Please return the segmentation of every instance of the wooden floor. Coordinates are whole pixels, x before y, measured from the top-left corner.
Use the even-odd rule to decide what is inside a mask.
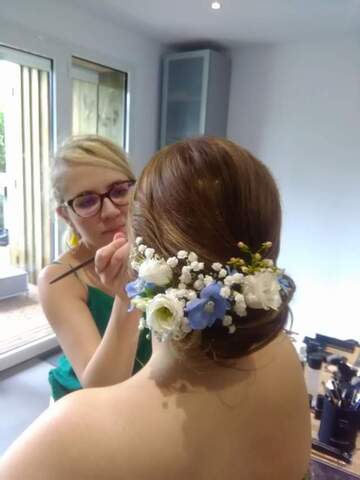
[[[34,285],[29,285],[29,293],[0,301],[0,355],[42,338],[54,334],[44,315],[38,300],[37,287]]]

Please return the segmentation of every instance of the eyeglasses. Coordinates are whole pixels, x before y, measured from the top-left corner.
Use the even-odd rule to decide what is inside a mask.
[[[132,180],[123,181],[113,184],[109,190],[102,194],[100,194],[93,192],[85,192],[63,203],[63,206],[69,206],[74,212],[74,213],[80,217],[85,218],[91,217],[97,214],[102,208],[104,199],[107,198],[117,207],[122,207],[128,205],[129,201],[128,195],[131,188],[136,182]]]

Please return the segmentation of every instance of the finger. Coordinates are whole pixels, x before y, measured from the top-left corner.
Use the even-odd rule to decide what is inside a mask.
[[[113,241],[124,238],[126,238],[126,236],[124,232],[119,232],[115,233],[115,234],[113,238]]]
[[[102,272],[106,268],[115,252],[120,248],[127,242],[125,238],[123,238],[114,241],[98,250],[95,255],[95,269],[98,274]]]
[[[128,259],[129,255],[129,250],[130,246],[127,242],[126,244],[119,248],[113,255],[106,269],[106,276],[112,280],[122,275],[127,268]]]

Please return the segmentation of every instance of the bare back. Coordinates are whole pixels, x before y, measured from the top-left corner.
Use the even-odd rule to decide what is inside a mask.
[[[262,350],[238,362],[237,368],[217,367],[209,374],[177,381],[170,386],[171,380],[158,371],[151,361],[141,372],[125,383],[111,387],[80,393],[81,397],[72,399],[77,423],[81,414],[84,424],[84,431],[73,434],[80,436],[74,441],[83,446],[83,458],[93,459],[83,468],[93,470],[106,465],[106,476],[102,476],[100,469],[94,478],[150,480],[210,479],[219,480],[237,479],[242,480],[301,480],[306,470],[309,459],[310,443],[310,420],[302,372],[296,353],[287,337],[281,336]]]
[[[0,478],[16,480],[22,480],[25,470],[27,480],[43,479],[61,480],[66,478],[110,480],[302,480],[308,466],[311,442],[309,413],[302,372],[296,353],[287,337],[282,335],[263,349],[241,360],[234,368],[215,366],[205,373],[180,371],[169,373],[169,369],[155,353],[145,368],[127,381],[110,387],[86,389],[66,396],[49,409],[12,447],[0,466]]]

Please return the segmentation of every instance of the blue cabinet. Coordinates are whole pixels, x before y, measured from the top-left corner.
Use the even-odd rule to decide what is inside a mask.
[[[162,100],[161,117],[160,147],[170,144],[187,137],[204,135],[226,136],[226,131],[230,78],[230,60],[226,54],[207,49],[188,52],[166,54],[164,57],[163,68]]]

